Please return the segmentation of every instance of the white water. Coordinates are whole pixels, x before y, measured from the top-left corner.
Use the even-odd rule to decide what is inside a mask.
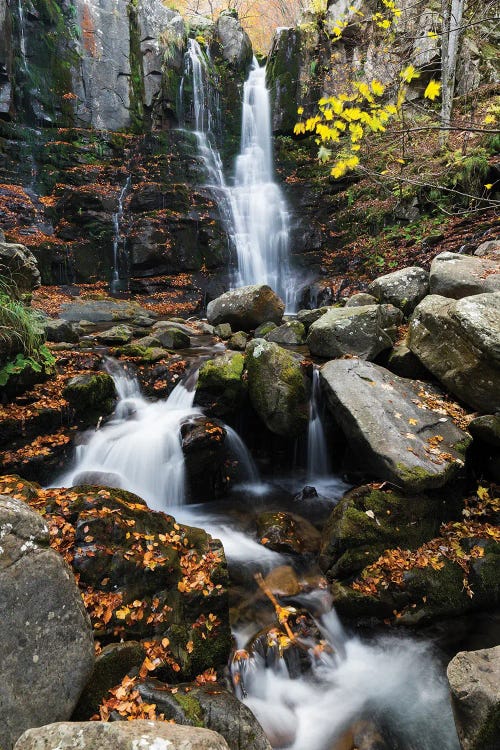
[[[129,175],[119,194],[117,211],[113,215],[113,226],[114,230],[113,241],[113,266],[110,286],[111,292],[115,292],[118,290],[119,282],[119,251],[121,223],[123,218],[123,202],[131,184],[131,175]]]
[[[227,231],[237,255],[238,269],[234,285],[269,284],[285,302],[287,312],[292,312],[296,305],[294,283],[289,261],[289,215],[282,191],[274,179],[270,97],[266,85],[266,72],[255,60],[244,88],[240,153],[236,160],[234,184],[230,186],[226,181],[221,158],[216,144],[215,131],[220,119],[218,99],[210,82],[215,74],[209,57],[204,53],[196,40],[189,39],[185,75],[192,79],[195,128],[199,153],[204,163],[208,178],[208,185],[214,193]],[[184,97],[185,84],[184,77],[181,84],[180,99]]]
[[[313,368],[312,388],[310,406],[307,449],[307,481],[312,484],[316,478],[324,478],[331,474],[331,470],[325,434],[320,412],[320,398],[321,394],[319,369]]]
[[[27,71],[28,67],[27,50],[26,44],[25,27],[24,9],[22,4],[23,0],[18,0],[18,9],[19,29],[20,47],[22,63],[23,70]]]
[[[71,486],[79,476],[89,473],[110,473],[118,477],[120,486],[142,497],[152,509],[162,510],[183,504],[185,496],[185,467],[180,438],[180,425],[201,411],[193,407],[197,375],[193,376],[184,383],[179,383],[166,401],[149,402],[142,396],[138,382],[112,361],[107,367],[113,378],[120,398],[113,419],[100,430],[95,431],[85,445],[76,448],[75,467],[57,481],[60,486]]]
[[[240,670],[242,690],[240,696],[255,714],[276,747],[283,747],[278,738],[287,738],[289,750],[330,750],[341,736],[359,720],[366,719],[381,727],[388,748],[395,750],[459,750],[445,679],[428,645],[409,638],[393,636],[376,637],[368,643],[347,635],[343,630],[334,611],[330,610],[318,623],[326,640],[334,648],[332,653],[325,651],[313,658],[313,669],[310,678],[291,679],[284,660],[277,655],[266,664],[264,658],[258,654],[245,661],[236,663],[236,671]]]

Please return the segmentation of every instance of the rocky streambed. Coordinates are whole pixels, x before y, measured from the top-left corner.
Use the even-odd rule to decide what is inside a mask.
[[[31,387],[11,373],[0,413],[2,477],[0,483],[2,653],[8,654],[0,696],[8,721],[2,725],[2,746],[88,745],[147,741],[191,743],[190,747],[359,749],[494,748],[497,736],[498,528],[499,290],[497,244],[467,256],[445,252],[434,260],[430,274],[412,267],[381,278],[345,304],[284,316],[284,304],[268,286],[237,289],[209,303],[206,319],[170,319],[127,299],[75,297],[42,322],[55,363],[43,382]],[[455,717],[454,722],[444,667],[454,657],[448,669]],[[71,719],[80,723],[29,729]]]

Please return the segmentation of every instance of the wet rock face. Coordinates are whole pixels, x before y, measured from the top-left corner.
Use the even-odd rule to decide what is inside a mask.
[[[451,691],[452,705],[461,746],[464,750],[488,750],[496,747],[500,733],[500,645],[494,648],[475,651],[458,653],[448,665],[447,675]]]
[[[192,502],[208,501],[215,498],[223,485],[223,467],[225,456],[225,446],[226,432],[222,426],[202,416],[188,420],[181,428],[181,443],[184,454],[188,489],[188,494]]]
[[[12,86],[10,78],[11,76],[12,56],[11,35],[11,18],[9,6],[6,0],[0,0],[0,114],[5,115],[9,114],[12,106]]]
[[[2,708],[2,721],[0,725],[0,743],[5,750],[10,750],[25,729],[52,721],[68,720],[92,669],[94,658],[93,632],[79,592],[70,569],[56,552],[49,548],[49,531],[44,519],[22,502],[9,496],[0,495],[0,620],[2,624],[0,639],[2,658],[2,680],[0,686],[0,704]]]
[[[445,387],[473,408],[485,413],[497,410],[500,406],[500,292],[466,297],[457,301],[436,295],[427,296],[417,307],[410,322],[408,346],[430,372],[441,381]]]
[[[349,463],[382,480],[389,480],[406,492],[416,492],[435,487],[442,487],[457,476],[464,464],[464,450],[470,442],[470,436],[454,425],[450,418],[431,411],[417,408],[423,393],[420,382],[400,378],[381,367],[360,359],[329,361],[321,370],[322,387],[332,416],[340,426],[348,442],[348,455],[353,456]]]
[[[76,745],[83,750],[93,750],[97,747],[101,750],[149,750],[229,750],[227,743],[221,736],[209,730],[196,727],[187,727],[152,721],[137,720],[132,722],[123,722],[105,723],[99,722],[77,723],[59,723],[26,732],[16,744],[17,750],[44,750],[48,747],[57,747],[61,750],[72,750]]]

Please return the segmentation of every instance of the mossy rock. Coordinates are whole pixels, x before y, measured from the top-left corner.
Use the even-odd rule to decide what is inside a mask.
[[[244,356],[239,353],[227,353],[206,362],[200,367],[195,399],[195,404],[202,406],[211,416],[222,417],[234,414],[241,405],[246,393],[246,385],[242,378],[244,366]]]
[[[117,396],[116,390],[112,377],[106,373],[96,373],[79,375],[67,381],[62,394],[78,416],[87,417],[106,415],[113,411]]]
[[[126,358],[128,357],[140,359],[143,363],[153,363],[169,356],[168,351],[161,347],[157,346],[141,346],[138,342],[114,349],[114,355]]]
[[[270,431],[284,437],[293,438],[305,431],[309,420],[309,399],[308,387],[299,360],[276,344],[260,339],[256,339],[248,345],[245,360],[248,377],[249,396],[255,411]]]

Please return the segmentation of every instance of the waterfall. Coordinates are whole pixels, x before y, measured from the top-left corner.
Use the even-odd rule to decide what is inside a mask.
[[[215,73],[208,53],[204,53],[196,40],[190,39],[185,60],[185,72],[180,88],[181,110],[184,110],[185,78],[190,77],[193,85],[193,108],[198,151],[207,172],[208,186],[214,194],[227,232],[237,256],[238,268],[233,285],[269,284],[285,302],[287,312],[292,312],[295,307],[295,294],[289,260],[289,214],[281,189],[274,180],[270,98],[266,85],[266,69],[260,67],[255,59],[244,87],[240,152],[236,160],[233,184],[227,184],[221,158],[216,143],[216,132],[220,122],[220,108],[217,94],[212,83]]]
[[[274,180],[270,98],[266,85],[266,71],[254,60],[249,76],[244,86],[244,93],[240,153],[236,160],[234,184],[230,191],[233,217],[233,238],[238,260],[238,270],[237,285],[267,284],[273,288],[284,301],[288,312],[292,312],[295,306],[293,281],[289,263],[289,216],[283,194],[279,186]]]
[[[120,257],[119,252],[121,221],[122,223],[124,209],[123,205],[125,197],[131,185],[131,175],[129,175],[119,194],[117,211],[113,215],[113,227],[114,231],[113,240],[113,263],[110,287],[111,292],[114,293],[118,291],[120,278],[119,271],[119,265]]]
[[[57,484],[71,486],[76,482],[85,483],[85,475],[99,474],[112,475],[113,483],[142,497],[152,509],[164,510],[168,507],[181,505],[185,498],[185,466],[180,437],[180,426],[188,419],[201,413],[193,404],[197,379],[197,373],[177,385],[166,401],[149,402],[142,396],[138,381],[129,375],[116,362],[107,363],[108,373],[113,377],[119,398],[118,405],[112,420],[101,429],[94,432],[86,444],[77,447],[75,465],[71,471],[60,479]]]
[[[314,482],[315,478],[327,477],[330,473],[330,464],[327,447],[324,429],[320,412],[320,394],[321,396],[319,368],[314,367],[313,372],[307,445],[307,482]]]
[[[22,67],[25,72],[28,70],[27,52],[25,32],[25,22],[23,5],[22,4],[23,0],[18,0],[18,8],[19,30],[19,38],[21,55],[22,63]]]

